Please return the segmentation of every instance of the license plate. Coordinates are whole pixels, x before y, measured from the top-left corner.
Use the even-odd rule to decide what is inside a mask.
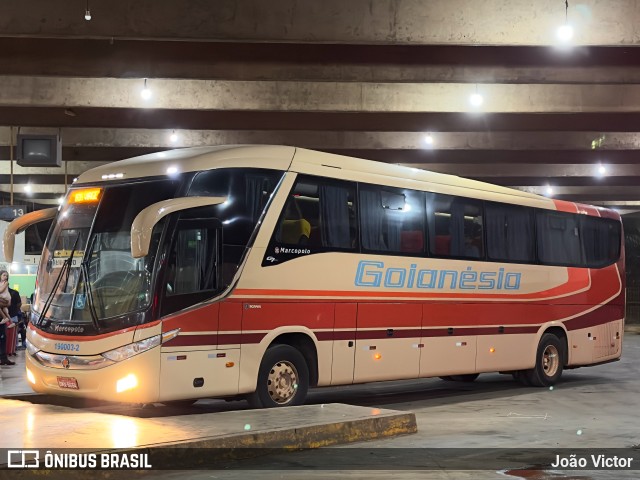
[[[70,389],[79,389],[77,380],[76,378],[68,377],[57,377],[58,386],[61,388]]]

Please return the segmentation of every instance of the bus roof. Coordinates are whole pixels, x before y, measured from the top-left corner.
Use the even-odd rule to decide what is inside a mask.
[[[425,189],[425,183],[430,184],[428,189],[444,193],[460,193],[459,189],[467,190],[469,196],[500,201],[514,201],[519,204],[555,209],[579,210],[579,204],[555,200],[536,194],[452,175],[439,173],[403,166],[287,146],[252,145],[194,147],[158,152],[106,164],[90,170],[79,176],[76,184],[101,182],[106,180],[143,178],[177,173],[236,167],[277,169],[363,182],[386,184],[399,187]],[[599,211],[608,210],[597,207]],[[566,208],[560,208],[563,203]]]
[[[110,163],[94,168],[78,176],[77,184],[99,182],[110,179],[132,179],[166,175],[170,173],[192,172],[218,168],[241,167],[268,168],[282,170],[288,170],[296,150],[294,147],[276,146],[236,145],[232,146],[212,146],[194,147],[157,152]]]

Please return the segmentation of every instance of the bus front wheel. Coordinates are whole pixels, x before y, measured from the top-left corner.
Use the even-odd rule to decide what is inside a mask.
[[[306,398],[309,386],[309,370],[303,355],[296,349],[289,345],[276,345],[267,349],[259,369],[256,391],[248,396],[249,405],[255,408],[267,408],[299,405],[303,404]]]
[[[554,385],[559,379],[562,374],[563,369],[564,347],[562,340],[555,335],[550,333],[545,333],[542,337],[538,346],[536,358],[536,363],[533,369],[526,371],[527,381],[533,386],[542,387]]]

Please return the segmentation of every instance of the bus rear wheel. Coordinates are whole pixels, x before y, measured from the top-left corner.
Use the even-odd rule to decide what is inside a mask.
[[[564,347],[562,340],[555,335],[550,333],[545,333],[542,337],[538,346],[536,358],[536,364],[533,369],[526,371],[526,376],[530,385],[539,387],[552,386],[558,381],[562,374],[563,369]]]
[[[254,408],[268,408],[299,405],[303,404],[306,398],[309,386],[309,373],[307,364],[302,354],[296,349],[289,345],[276,345],[267,349],[259,369],[256,391],[248,397],[249,405]]]

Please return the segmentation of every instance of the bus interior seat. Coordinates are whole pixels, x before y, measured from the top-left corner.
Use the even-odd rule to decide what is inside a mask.
[[[451,235],[435,235],[435,255],[449,255],[451,246]]]
[[[418,230],[411,231],[401,231],[400,247],[402,252],[413,253],[419,253],[423,251],[424,245],[424,235],[422,231]]]
[[[311,225],[306,219],[302,218],[297,220],[283,220],[281,226],[280,237],[282,242],[289,244],[307,244],[311,233]]]
[[[310,230],[309,242],[307,243],[311,246],[322,246],[322,237],[321,230],[319,226],[313,226]]]

